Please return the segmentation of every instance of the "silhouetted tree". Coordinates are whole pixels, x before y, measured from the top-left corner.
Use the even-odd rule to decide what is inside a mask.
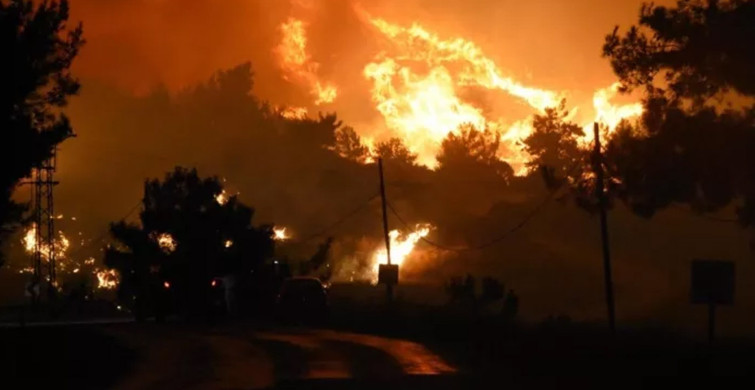
[[[375,150],[375,154],[387,163],[392,163],[410,165],[415,165],[416,163],[417,155],[409,150],[399,138],[392,138],[387,141],[381,142],[378,143]]]
[[[502,283],[495,279],[491,277],[484,277],[481,282],[482,291],[479,300],[484,303],[496,301],[504,297],[504,287]]]
[[[579,140],[584,134],[584,130],[578,125],[568,120],[568,113],[565,108],[565,100],[557,107],[547,108],[543,114],[535,115],[532,122],[533,128],[532,134],[523,141],[525,151],[533,157],[528,163],[529,168],[539,171],[549,189],[555,191],[565,186],[569,187],[572,196],[578,205],[590,211],[596,210],[597,202],[594,196],[594,186],[593,177],[589,174],[591,170],[590,161],[590,150],[579,144]]]
[[[652,95],[665,95],[672,100],[688,98],[698,106],[705,104],[705,99],[730,89],[749,96],[755,95],[755,78],[751,77],[755,57],[751,45],[755,37],[755,2],[739,0],[680,0],[674,8],[645,4],[641,8],[639,27],[633,26],[623,36],[618,33],[618,27],[606,38],[603,50],[604,55],[610,58],[612,67],[626,87],[631,88],[639,86],[645,87]],[[665,85],[659,84],[657,76],[661,76]]]
[[[755,96],[755,80],[752,76],[755,60],[751,46],[755,36],[755,3],[748,1],[709,1],[681,1],[673,8],[645,4],[642,8],[639,27],[633,27],[623,36],[616,30],[606,38],[603,50],[626,89],[643,88],[645,112],[639,126],[620,129],[606,147],[606,165],[610,175],[616,179],[618,194],[637,214],[648,216],[674,202],[689,202],[698,212],[714,211],[741,199],[738,210],[741,222],[751,226],[755,220],[755,167],[755,109],[750,100]]]
[[[586,161],[587,154],[584,149],[579,146],[578,139],[584,135],[583,129],[578,125],[567,120],[568,114],[565,108],[565,101],[562,101],[559,107],[547,108],[543,115],[535,115],[532,122],[533,128],[533,133],[523,141],[525,151],[533,157],[527,164],[530,169],[540,170],[544,175],[548,186],[552,188],[559,187],[564,181],[573,180],[582,174]]]
[[[370,154],[369,148],[362,144],[361,138],[359,136],[352,127],[346,126],[336,130],[334,151],[339,155],[347,159],[362,163],[366,161]]]
[[[217,178],[200,178],[195,170],[177,168],[162,180],[149,180],[145,183],[143,209],[140,215],[140,225],[118,222],[111,225],[111,233],[118,243],[107,249],[105,260],[107,265],[117,269],[121,277],[121,289],[122,299],[131,295],[148,304],[150,300],[159,300],[164,288],[169,288],[184,314],[201,314],[207,307],[212,278],[230,275],[242,280],[263,263],[265,258],[271,255],[273,249],[272,230],[270,226],[256,228],[251,224],[254,210],[240,203],[235,195],[224,198],[222,185]]]
[[[442,143],[440,152],[437,158],[440,170],[451,170],[466,171],[466,176],[476,171],[487,171],[506,179],[513,177],[513,171],[509,165],[498,158],[498,152],[500,145],[500,135],[488,129],[480,130],[470,125],[463,125],[455,132],[450,133]]]
[[[0,86],[0,241],[17,226],[25,207],[11,201],[11,195],[21,179],[29,176],[33,167],[50,157],[54,147],[73,134],[69,121],[59,110],[66,105],[68,97],[77,93],[80,83],[70,74],[70,66],[83,43],[81,24],[72,29],[65,28],[70,14],[67,0],[34,2],[29,0],[0,1]]]

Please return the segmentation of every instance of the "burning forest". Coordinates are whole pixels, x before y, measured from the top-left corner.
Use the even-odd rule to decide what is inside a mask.
[[[54,249],[34,245],[35,227],[28,224],[11,263],[13,271],[29,272],[28,255],[38,249],[46,259],[53,249],[63,277],[86,274],[102,290],[117,289],[124,274],[105,265],[103,253],[128,252],[112,234],[113,225],[138,231],[144,242],[128,244],[151,255],[148,269],[177,292],[183,287],[166,276],[170,267],[196,245],[196,237],[170,224],[143,219],[148,206],[141,185],[178,167],[196,168],[201,175],[222,177],[203,210],[235,210],[270,239],[266,262],[289,263],[294,273],[316,274],[333,282],[377,282],[380,265],[387,263],[385,232],[401,280],[441,286],[460,274],[489,275],[506,279],[531,302],[522,312],[530,319],[566,312],[588,320],[602,313],[603,301],[595,294],[602,282],[594,266],[598,231],[593,216],[600,205],[595,193],[594,123],[602,140],[615,241],[618,295],[638,297],[624,312],[633,319],[665,310],[686,281],[658,282],[685,259],[705,250],[703,243],[687,245],[689,238],[725,231],[715,244],[738,258],[749,252],[736,225],[723,227],[667,205],[693,202],[708,189],[684,182],[656,198],[634,190],[660,187],[645,176],[630,153],[651,153],[635,140],[654,134],[649,125],[670,116],[659,112],[642,88],[627,88],[632,78],[612,71],[612,62],[599,55],[606,34],[617,24],[634,24],[639,2],[628,1],[609,6],[580,1],[568,6],[542,1],[502,5],[488,2],[472,11],[460,1],[386,1],[379,4],[353,0],[324,0],[196,2],[190,5],[175,1],[128,3],[72,0],[71,19],[85,21],[87,41],[72,69],[80,78],[82,88],[65,109],[78,137],[59,149],[56,194],[58,208],[82,217],[75,229],[63,224],[57,233]],[[214,237],[205,250],[236,268],[235,259],[249,249],[244,235],[236,231]],[[727,192],[698,208],[728,218],[735,212]],[[378,159],[385,165],[386,230],[378,197]],[[640,274],[658,291],[639,290],[633,281]],[[662,232],[640,219],[657,213]],[[129,222],[122,226],[123,212],[140,200]],[[667,312],[671,321],[684,322],[685,313]],[[664,249],[641,252],[635,241]],[[575,290],[576,300],[561,292],[562,287]],[[677,154],[700,147],[679,145]],[[26,194],[18,189],[14,198],[25,201]],[[143,22],[138,27],[131,22],[137,14]],[[585,17],[592,10],[601,17]]]

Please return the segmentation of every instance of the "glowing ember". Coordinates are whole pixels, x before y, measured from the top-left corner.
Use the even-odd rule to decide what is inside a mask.
[[[228,197],[225,190],[222,190],[222,192],[216,195],[215,198],[216,202],[221,205],[225,205],[228,201]]]
[[[315,105],[327,103],[332,103],[336,98],[338,94],[336,87],[332,85],[323,83],[319,80],[317,75],[319,64],[313,61],[307,53],[307,40],[304,22],[297,19],[291,18],[281,25],[280,29],[282,33],[282,40],[277,50],[281,63],[281,67],[296,78],[307,84],[315,98]]]
[[[429,234],[432,226],[428,224],[419,224],[413,232],[403,235],[397,230],[389,231],[391,256],[391,263],[401,266],[406,259],[413,251],[417,242]],[[382,247],[373,254],[373,259],[374,281],[376,281],[379,264],[387,264],[387,253],[385,247]]]
[[[290,237],[286,232],[287,228],[286,227],[282,227],[280,228],[277,227],[273,228],[273,239],[277,241],[284,241],[289,239]]]
[[[167,281],[166,280],[163,284],[163,285],[165,289],[169,289],[171,286],[171,284]]]
[[[118,284],[119,280],[117,271],[113,269],[107,270],[98,270],[95,274],[97,278],[98,282],[97,289],[102,289],[111,290],[116,288]]]
[[[92,257],[90,257],[86,259],[85,258],[84,263],[86,265],[93,265],[95,263],[95,259]]]
[[[156,235],[153,234],[153,238],[158,244],[160,248],[164,253],[169,254],[173,253],[177,247],[177,243],[173,236],[168,233],[163,233]]]
[[[24,274],[26,273],[30,274],[34,272],[34,269],[30,267],[26,267],[21,269],[17,272],[20,274]]]
[[[233,246],[233,241],[231,240],[226,240],[224,243],[224,247],[227,248],[231,248],[229,247]]]

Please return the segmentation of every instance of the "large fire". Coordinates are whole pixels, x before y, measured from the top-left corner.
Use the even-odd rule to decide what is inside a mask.
[[[475,43],[462,38],[443,38],[417,23],[404,27],[358,10],[365,25],[375,31],[383,44],[380,52],[363,68],[363,76],[372,83],[371,97],[376,109],[382,115],[387,132],[366,128],[355,129],[366,139],[373,141],[375,134],[381,134],[378,138],[399,137],[418,157],[418,162],[431,168],[437,165],[436,157],[445,138],[461,126],[470,124],[479,129],[488,129],[500,134],[499,157],[509,163],[519,175],[527,173],[526,164],[530,158],[522,149],[521,141],[532,133],[532,115],[543,112],[546,108],[556,107],[569,95],[565,92],[525,85],[506,72]],[[291,18],[280,26],[284,38],[278,49],[282,68],[310,85],[315,99],[315,105],[335,100],[337,96],[334,86],[331,94],[322,94],[325,89],[317,76],[318,64],[312,61],[306,50],[307,41],[305,22]],[[579,113],[579,120],[585,129],[584,143],[592,140],[592,121],[602,122],[610,132],[621,120],[639,116],[643,110],[641,104],[614,105],[611,101],[618,91],[618,83],[594,91],[592,102],[592,117],[589,110],[574,106],[570,120]],[[518,100],[533,112],[524,118],[500,118],[464,95],[470,88],[504,93]],[[294,118],[304,116],[307,110],[299,108],[282,113],[285,117]]]
[[[389,42],[391,55],[382,52],[376,60],[365,67],[364,74],[373,84],[372,97],[388,128],[399,135],[419,157],[419,162],[430,167],[437,165],[435,158],[443,139],[464,124],[470,124],[479,129],[490,129],[501,133],[502,147],[498,154],[511,165],[519,175],[526,173],[525,165],[530,157],[521,150],[520,142],[532,133],[531,117],[510,121],[491,117],[478,107],[462,98],[462,89],[472,87],[501,91],[521,100],[537,113],[542,113],[546,108],[558,106],[566,93],[528,86],[509,76],[475,44],[461,38],[443,40],[416,23],[409,27],[402,27],[378,18],[366,18]],[[616,106],[609,102],[618,90],[618,83],[607,88],[597,90],[592,100],[596,117],[589,121],[600,121],[613,130],[621,120],[641,115],[642,109],[640,104]],[[585,137],[593,136],[588,130]]]
[[[324,83],[318,79],[318,72],[319,64],[311,59],[307,51],[307,40],[305,27],[305,23],[301,20],[291,18],[281,25],[282,41],[277,49],[283,69],[297,80],[306,83],[315,99],[315,105],[331,103],[335,100],[338,94],[336,87],[331,84]]]

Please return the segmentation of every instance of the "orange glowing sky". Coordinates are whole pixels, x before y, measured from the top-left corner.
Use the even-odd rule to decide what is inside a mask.
[[[309,27],[311,54],[320,64],[323,76],[342,82],[361,70],[359,64],[372,57],[377,46],[371,31],[360,21],[354,10],[355,4],[373,15],[397,24],[408,25],[415,21],[442,36],[460,36],[475,42],[500,65],[523,80],[554,89],[576,91],[607,85],[614,79],[607,62],[599,56],[603,37],[616,25],[627,26],[636,21],[641,0],[610,1],[596,0],[555,1],[549,0],[515,1],[487,0],[404,0],[370,1],[326,0],[295,1],[227,0],[220,2],[209,0],[72,0],[72,20],[83,20],[88,43],[75,65],[79,75],[115,84],[124,89],[142,93],[162,83],[173,91],[205,79],[216,70],[252,60],[258,77],[257,90],[263,97],[285,99],[297,93],[277,91],[282,75],[274,60],[274,50],[280,39],[279,25],[292,16],[308,21]]]
[[[520,173],[527,157],[519,153],[516,143],[527,134],[531,116],[564,97],[580,114],[575,120],[586,123],[595,119],[594,94],[616,82],[606,61],[599,56],[603,38],[616,24],[626,26],[635,22],[641,2],[637,0],[613,1],[464,1],[392,0],[379,2],[339,0],[296,0],[286,1],[232,0],[217,2],[206,0],[117,0],[111,1],[73,0],[73,19],[83,20],[88,43],[74,69],[85,80],[96,80],[142,96],[160,85],[174,92],[202,81],[217,70],[252,61],[256,75],[255,94],[277,105],[317,111],[334,111],[370,142],[398,135],[418,154],[422,163],[432,167],[441,139],[463,122],[493,126],[506,140],[502,154]],[[472,63],[474,79],[470,84],[466,69],[454,74],[455,63],[422,61],[417,70],[415,52],[428,44],[416,38],[429,33],[434,47],[427,55],[456,55],[445,48],[459,39],[473,46],[474,54],[465,53],[466,64]],[[392,66],[389,81],[379,79]]]

